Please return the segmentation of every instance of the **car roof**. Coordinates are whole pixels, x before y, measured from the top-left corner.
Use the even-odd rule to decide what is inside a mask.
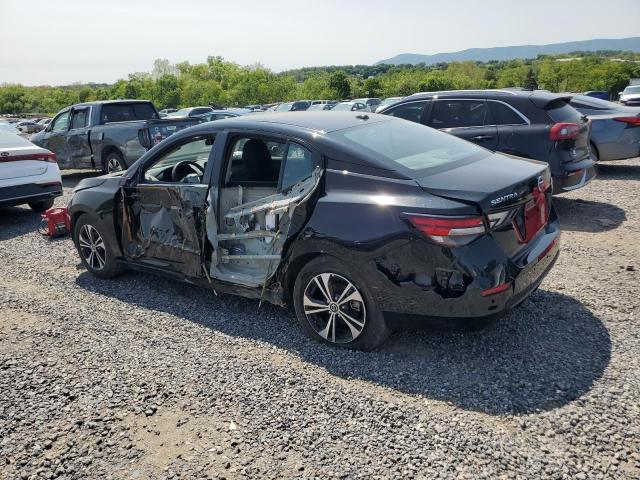
[[[561,99],[569,101],[572,95],[566,94],[553,93],[545,90],[529,90],[513,88],[514,89],[496,89],[474,90],[455,90],[445,91],[423,92],[414,94],[404,98],[399,102],[393,105],[394,106],[411,101],[423,99],[444,98],[489,98],[494,99],[499,98],[504,101],[508,101],[511,98],[530,99],[537,107],[542,107],[554,100]]]
[[[75,104],[72,106],[82,106],[103,105],[111,104],[126,103],[148,103],[146,104],[153,103],[148,100],[130,99],[119,99],[117,100],[109,100],[97,101],[87,102]]]
[[[318,133],[328,133],[360,125],[364,122],[378,122],[391,120],[395,117],[392,117],[370,113],[365,114],[356,112],[335,112],[330,115],[322,112],[309,111],[299,112],[265,113],[258,116],[250,115],[237,117],[221,120],[216,122],[217,126],[240,127],[245,128],[257,123],[264,127],[270,126],[277,126],[299,128]],[[363,115],[367,117],[363,120]]]
[[[248,135],[260,133],[286,136],[299,139],[318,149],[323,154],[335,159],[345,153],[353,163],[380,171],[386,171],[385,175],[404,180],[411,178],[385,162],[372,158],[360,149],[351,146],[347,146],[340,136],[333,136],[332,132],[369,125],[394,122],[406,122],[395,117],[367,112],[333,112],[329,114],[322,111],[303,111],[301,112],[267,113],[256,115],[237,116],[212,122],[202,123],[182,130],[170,136],[166,141],[171,142],[180,142],[186,137],[194,135],[208,135],[220,132],[237,130],[241,134],[245,131]],[[148,152],[152,152],[159,148],[165,142],[161,142]]]

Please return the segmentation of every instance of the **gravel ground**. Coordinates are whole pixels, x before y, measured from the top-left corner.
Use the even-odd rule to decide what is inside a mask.
[[[640,159],[602,165],[600,178],[578,191],[556,199],[564,228],[561,258],[539,290],[518,309],[482,332],[434,330],[396,334],[379,351],[368,353],[338,350],[317,344],[302,334],[289,311],[232,296],[214,296],[212,292],[143,274],[130,273],[111,281],[93,278],[81,268],[70,239],[48,240],[35,232],[39,217],[25,208],[0,209],[0,478],[8,478],[460,478],[640,478],[640,259]],[[65,196],[55,203],[65,206],[73,185],[87,173],[65,175]]]

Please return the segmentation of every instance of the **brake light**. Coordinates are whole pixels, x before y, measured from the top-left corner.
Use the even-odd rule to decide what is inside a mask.
[[[466,245],[486,232],[485,224],[482,217],[438,217],[434,216],[410,214],[407,217],[411,224],[437,244],[452,247],[458,247]]]
[[[612,119],[619,122],[622,122],[627,124],[627,125],[631,127],[635,127],[640,126],[640,117],[616,117]]]
[[[49,152],[48,153],[28,154],[22,155],[4,156],[0,155],[0,162],[11,162],[16,161],[29,160],[44,161],[52,163],[56,163],[56,157],[55,153]]]
[[[573,139],[577,137],[580,131],[581,127],[578,123],[556,123],[551,127],[550,134],[550,140],[558,140]]]

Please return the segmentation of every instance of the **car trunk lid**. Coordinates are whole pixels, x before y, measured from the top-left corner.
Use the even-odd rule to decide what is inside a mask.
[[[535,238],[548,220],[551,206],[551,179],[548,166],[541,162],[513,158],[503,154],[494,153],[476,162],[470,163],[442,172],[416,179],[417,183],[426,191],[431,194],[473,205],[485,220],[485,227],[508,256],[514,256]]]
[[[16,136],[16,140],[11,142],[4,142],[0,144],[0,165],[2,169],[2,179],[5,180],[42,175],[46,172],[50,163],[55,163],[55,155],[49,151],[36,146],[27,141]]]

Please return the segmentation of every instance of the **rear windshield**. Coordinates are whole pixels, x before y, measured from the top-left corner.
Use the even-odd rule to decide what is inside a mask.
[[[558,122],[567,122],[580,123],[582,117],[581,113],[571,106],[563,99],[559,99],[551,101],[545,108],[545,109],[553,121]]]
[[[381,122],[360,126],[349,129],[333,132],[332,136],[339,137],[351,146],[376,159],[385,163],[391,168],[401,167],[414,171],[418,171],[455,163],[475,160],[484,157],[488,152],[472,143],[414,122],[399,120],[396,121]]]
[[[142,120],[157,119],[158,116],[153,106],[149,103],[119,103],[117,104],[106,104],[102,106],[101,117],[101,123],[106,123]]]

